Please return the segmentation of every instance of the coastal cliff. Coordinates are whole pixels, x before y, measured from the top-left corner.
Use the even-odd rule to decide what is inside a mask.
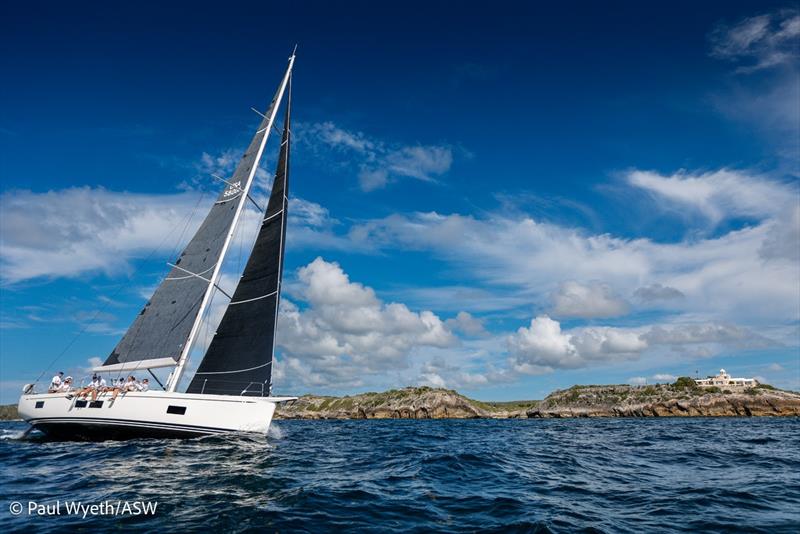
[[[432,419],[444,418],[463,419],[488,418],[525,418],[527,411],[535,406],[537,401],[501,402],[492,403],[472,400],[452,390],[427,387],[408,387],[379,393],[370,393],[341,397],[332,397],[308,395],[302,396],[295,403],[279,405],[275,415],[276,419]]]
[[[612,385],[608,386],[576,386],[550,394],[542,401],[522,401],[503,403],[475,401],[450,390],[426,387],[412,387],[379,393],[371,393],[342,397],[304,396],[294,403],[278,406],[275,419],[420,419],[443,418],[467,419],[474,418],[555,418],[584,417],[749,416],[800,416],[800,394],[778,390],[767,385],[736,391],[697,387],[690,378],[682,378],[674,383],[645,386]]]
[[[556,391],[526,413],[528,418],[603,417],[736,416],[800,416],[800,394],[778,390],[767,385],[735,391],[696,387],[690,379],[679,379],[676,383],[637,387],[621,385],[613,386],[574,386],[570,389]]]

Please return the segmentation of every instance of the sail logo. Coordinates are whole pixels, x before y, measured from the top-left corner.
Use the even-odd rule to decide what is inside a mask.
[[[236,182],[230,183],[230,187],[223,192],[223,198],[227,198],[239,193],[241,190],[241,180]]]

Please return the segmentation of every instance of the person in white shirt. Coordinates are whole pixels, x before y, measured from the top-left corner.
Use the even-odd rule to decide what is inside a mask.
[[[72,386],[72,382],[73,380],[71,376],[67,376],[62,383],[55,392],[62,393],[67,393],[71,390]]]
[[[120,392],[123,392],[135,390],[135,388],[131,390],[131,384],[136,382],[133,376],[130,376],[125,380],[121,378],[117,380],[114,386],[111,390],[113,393],[112,398],[112,402],[116,399]]]
[[[137,391],[138,389],[138,383],[134,376],[129,376],[127,381],[125,385],[125,391]]]
[[[149,389],[149,379],[145,378],[146,379],[143,379],[141,383],[139,383],[137,387],[137,391],[144,392],[148,391]]]
[[[78,398],[85,398],[91,392],[93,402],[97,399],[98,392],[102,391],[106,386],[106,381],[99,375],[96,374],[92,376],[92,380],[89,385],[82,389],[78,394]]]
[[[58,391],[62,384],[62,378],[64,373],[61,370],[58,374],[54,375],[52,379],[49,387],[48,392],[52,393]]]

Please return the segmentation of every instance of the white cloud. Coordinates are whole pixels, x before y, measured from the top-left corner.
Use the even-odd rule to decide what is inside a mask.
[[[592,318],[613,317],[623,315],[628,312],[628,305],[614,293],[609,285],[594,281],[584,284],[574,281],[566,281],[561,284],[558,289],[552,296],[554,306],[553,312],[556,316],[565,317]]]
[[[800,15],[796,9],[787,9],[768,14],[764,14],[743,19],[732,25],[720,25],[710,34],[711,52],[713,56],[734,62],[741,63],[736,72],[749,73],[790,63],[797,58],[797,41],[800,36]]]
[[[711,345],[726,347],[750,348],[772,346],[774,342],[743,327],[711,323],[695,324],[652,325],[633,328],[593,327],[581,327],[563,331],[559,322],[544,315],[533,319],[529,327],[522,327],[508,338],[508,348],[512,367],[519,372],[539,374],[557,369],[574,369],[616,361],[635,360],[646,350],[666,346],[695,345],[702,349],[711,350]],[[656,375],[653,380],[668,380],[667,375]]]
[[[355,156],[357,161],[359,185],[363,191],[367,192],[383,188],[400,177],[408,177],[423,181],[432,182],[438,177],[449,171],[453,161],[453,154],[450,147],[438,145],[409,145],[389,144],[369,138],[361,132],[348,131],[329,121],[307,125],[302,125],[300,137],[306,144],[326,146],[336,151],[344,152]]]
[[[181,236],[191,236],[205,215],[205,204],[194,217],[189,218],[201,197],[198,193],[185,193],[170,195],[152,195],[110,191],[100,188],[83,187],[43,193],[15,190],[4,193],[0,199],[1,222],[0,227],[2,280],[8,284],[38,277],[73,277],[86,272],[96,271],[110,273],[126,269],[132,259],[152,250],[165,251],[173,249]],[[207,196],[208,203],[213,202],[213,197]]]
[[[178,252],[192,236],[208,212],[217,194],[193,191],[171,194],[146,194],[110,191],[102,188],[82,187],[39,193],[23,190],[9,190],[0,196],[0,273],[3,283],[10,284],[37,278],[74,277],[97,271],[110,275],[129,270],[133,261],[154,253],[160,256]],[[354,248],[352,242],[334,235],[333,228],[339,224],[322,205],[293,196],[290,201],[288,230],[291,246],[301,246],[306,243],[333,248]],[[249,203],[240,220],[233,249],[251,245],[261,216]],[[148,287],[143,292],[148,299],[156,287]]]
[[[448,319],[444,322],[450,330],[462,332],[464,334],[471,336],[482,336],[489,335],[483,324],[483,321],[473,316],[469,312],[461,311],[453,318]]]
[[[715,224],[727,218],[746,217],[762,220],[775,215],[785,210],[797,196],[797,188],[738,171],[724,169],[715,171],[697,174],[693,174],[682,171],[666,176],[650,171],[633,170],[628,173],[626,177],[629,184],[651,192],[656,198],[698,211]]]
[[[798,292],[800,273],[796,263],[800,218],[796,207],[790,205],[798,195],[791,186],[740,173],[721,172],[694,176],[706,191],[703,202],[694,202],[683,190],[685,177],[653,178],[670,198],[684,199],[680,205],[699,206],[718,219],[733,218],[747,214],[759,217],[749,226],[708,238],[692,237],[680,242],[657,242],[646,238],[626,239],[607,234],[596,234],[535,220],[522,214],[489,213],[482,218],[459,214],[419,213],[394,215],[361,223],[351,227],[347,238],[356,246],[371,250],[398,249],[424,251],[451,264],[461,275],[478,281],[482,290],[489,291],[495,300],[502,296],[543,307],[543,295],[558,294],[562,280],[601,280],[610,295],[635,295],[641,307],[653,305],[645,298],[660,288],[671,288],[668,293],[685,297],[669,302],[674,311],[702,319],[752,325],[775,325],[800,319]],[[728,184],[739,192],[715,193],[723,187],[715,180],[722,175],[731,178]]]
[[[661,382],[674,382],[678,378],[674,375],[665,373],[661,373],[659,374],[654,374],[652,377],[654,381]]]
[[[640,352],[647,347],[647,343],[641,339],[637,332],[606,327],[578,329],[570,332],[562,332],[560,323],[546,316],[540,316],[533,319],[529,327],[521,327],[507,341],[514,368],[521,372],[529,372],[533,371],[537,374],[555,369],[571,369],[584,367],[593,362],[636,358]]]
[[[798,40],[800,36],[800,13],[796,8],[781,10],[744,19],[733,25],[724,24],[719,26],[709,35],[712,47],[711,56],[736,64],[735,73],[748,75],[728,79],[724,89],[712,97],[712,101],[717,109],[729,118],[741,122],[768,141],[788,174],[796,174],[797,163],[800,158],[800,144],[796,141],[800,135],[800,76],[798,72]]]
[[[775,342],[744,327],[728,324],[705,323],[707,324],[687,324],[676,326],[654,326],[642,337],[651,344],[668,345],[677,345],[707,343],[722,343],[741,348],[760,348],[774,346]]]
[[[433,176],[443,174],[449,170],[453,160],[450,148],[437,146],[410,146],[390,151],[386,156],[386,162],[389,172],[402,176],[407,176],[426,181],[433,181]]]
[[[338,127],[333,122],[327,121],[325,122],[312,124],[305,129],[304,135],[313,136],[317,137],[323,142],[333,147],[350,149],[362,153],[366,153],[375,149],[375,143],[370,140],[361,132],[356,132],[348,131]]]
[[[647,377],[638,376],[636,377],[632,377],[627,380],[627,382],[631,385],[638,386],[645,385],[647,382]]]
[[[318,258],[298,271],[299,284],[295,291],[305,304],[302,308],[289,300],[283,299],[279,326],[278,343],[282,350],[281,362],[287,366],[285,372],[301,383],[307,385],[336,384],[337,380],[351,382],[357,378],[359,383],[367,375],[407,368],[409,354],[413,349],[422,347],[447,348],[459,342],[439,317],[429,311],[413,312],[402,303],[386,303],[379,299],[373,289],[351,281],[339,265]]]

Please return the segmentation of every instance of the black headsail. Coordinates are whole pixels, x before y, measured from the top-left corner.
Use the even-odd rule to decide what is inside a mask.
[[[287,215],[290,142],[291,78],[290,78],[281,147],[269,202],[252,251],[237,287],[207,351],[186,392],[193,393],[232,395],[269,395],[283,263]]]
[[[114,369],[143,368],[173,365],[178,361],[183,353],[205,296],[235,219],[240,203],[247,201],[244,194],[258,164],[263,148],[263,141],[271,124],[270,117],[274,117],[273,109],[279,104],[283,84],[276,93],[264,118],[236,169],[197,232],[176,261],[174,266],[104,363],[102,368]]]

